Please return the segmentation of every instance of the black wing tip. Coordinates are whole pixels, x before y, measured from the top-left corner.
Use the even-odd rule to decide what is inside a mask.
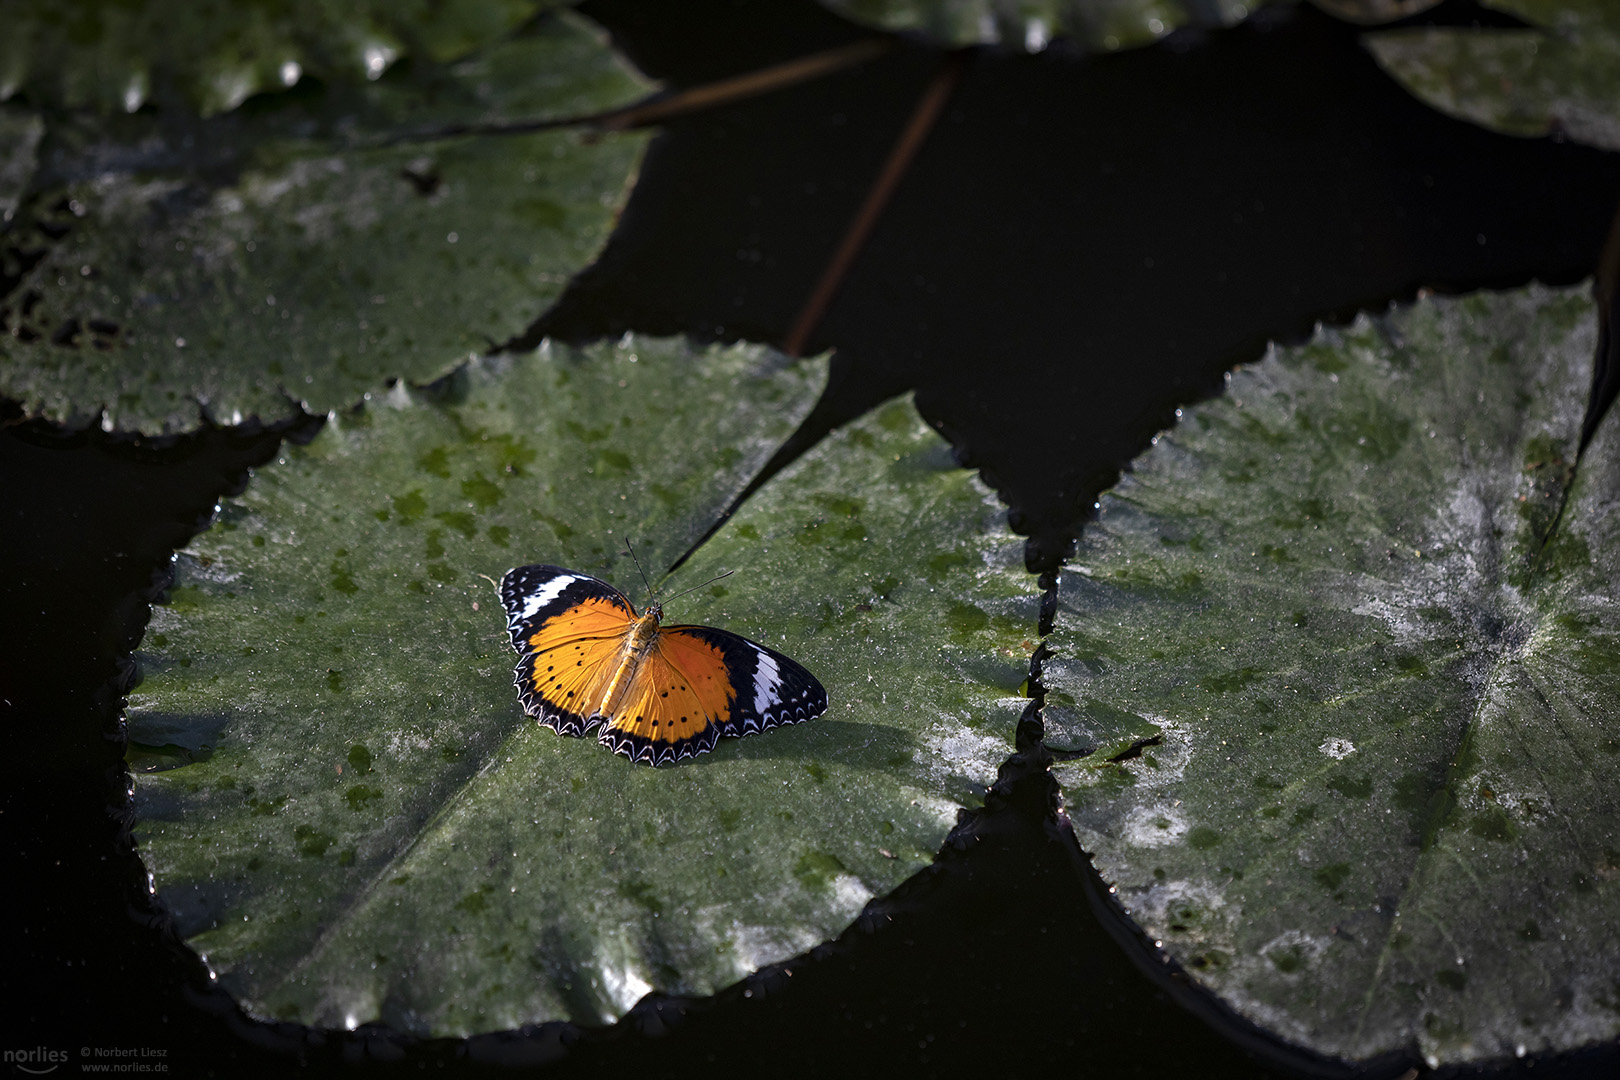
[[[574,570],[550,564],[526,564],[508,569],[499,579],[498,590],[504,604],[520,596],[523,590],[531,586],[535,578],[546,580],[562,575],[588,580],[596,580],[590,576]]]
[[[529,620],[520,614],[520,606],[525,594],[533,585],[533,571],[545,571],[548,578],[556,575],[552,572],[573,573],[562,568],[544,564],[529,564],[508,569],[500,579],[497,590],[506,618],[508,632],[511,637],[513,646],[521,652],[524,647],[520,633]]]
[[[818,679],[800,663],[764,647],[755,645],[758,649],[770,655],[778,668],[778,681],[773,688],[777,695],[761,711],[754,711],[752,703],[740,699],[740,715],[732,721],[727,733],[742,736],[760,733],[781,726],[806,722],[818,718],[827,712],[829,705],[827,692]]]
[[[510,590],[517,588],[521,580],[531,576],[531,572],[542,571],[551,571],[569,573],[574,573],[563,568],[545,564],[526,564],[508,569],[501,577],[499,583],[499,588],[504,599]]]

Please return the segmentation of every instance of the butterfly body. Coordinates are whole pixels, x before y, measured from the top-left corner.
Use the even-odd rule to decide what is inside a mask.
[[[605,718],[614,715],[622,708],[629,688],[648,655],[656,644],[662,607],[655,604],[633,622],[620,648],[620,655],[613,664],[614,672],[603,693],[602,701],[594,705],[592,716]]]
[[[662,606],[655,602],[640,616],[622,593],[598,579],[556,566],[538,564],[510,569],[499,585],[512,642],[520,657],[514,676],[522,705],[542,724],[564,735],[582,736],[597,727],[600,742],[637,761],[661,765],[709,751],[721,735],[744,735],[814,718],[826,710],[826,692],[810,673],[790,658],[732,633],[712,627],[661,624]]]

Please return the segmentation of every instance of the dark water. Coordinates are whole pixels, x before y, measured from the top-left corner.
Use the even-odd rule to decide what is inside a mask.
[[[1051,570],[1102,491],[1178,406],[1218,389],[1221,371],[1279,341],[1417,292],[1578,280],[1594,272],[1620,190],[1620,156],[1554,141],[1498,138],[1428,111],[1382,76],[1350,30],[1308,9],[1112,56],[971,54],[953,97],[809,345],[837,350],[830,392],[777,463],[880,400],[905,391],[1012,505],[1034,570]],[[873,906],[841,939],[704,1001],[648,1000],[613,1030],[556,1025],[456,1042],[420,1043],[384,1030],[329,1034],[245,1021],[146,898],[145,874],[125,834],[119,697],[134,675],[125,665],[173,551],[204,523],[216,499],[313,422],[283,432],[214,430],[157,444],[15,422],[0,429],[0,706],[12,766],[0,797],[12,907],[0,1044],[68,1050],[110,1046],[163,1048],[171,1074],[283,1073],[292,1062],[348,1072],[483,1071],[502,1076],[525,1063],[548,1075],[957,1075],[1007,1072],[1099,1076],[1399,1076],[1419,1062],[1402,1058],[1349,1066],[1280,1046],[1231,1016],[1161,962],[1121,916],[1058,818],[1033,718],[985,811],[958,829],[934,866]],[[654,143],[621,226],[604,257],[531,332],[577,338],[636,331],[781,341],[943,54],[915,42],[860,68],[672,123]],[[679,86],[709,81],[865,35],[809,3],[597,0],[586,7],[647,71]],[[1620,1054],[1601,1048],[1552,1059],[1506,1063],[1481,1075],[1615,1076]],[[1449,2],[1430,18],[1481,19],[1474,7]]]

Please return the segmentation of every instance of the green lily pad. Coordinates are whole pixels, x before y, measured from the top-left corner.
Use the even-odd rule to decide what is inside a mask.
[[[1603,0],[1493,0],[1492,5],[1517,14],[1545,29],[1510,31],[1447,27],[1419,28],[1368,34],[1367,45],[1385,69],[1429,105],[1448,114],[1509,134],[1537,136],[1559,131],[1578,141],[1620,150],[1620,10]]]
[[[203,412],[220,422],[284,419],[301,406],[318,414],[348,406],[388,376],[426,382],[529,325],[604,243],[648,137],[558,130],[516,137],[473,136],[415,144],[352,145],[352,136],[294,137],[274,112],[260,128],[218,130],[220,141],[241,140],[245,160],[225,187],[212,178],[141,171],[107,172],[39,198],[37,204],[62,206],[49,231],[60,236],[0,307],[0,391],[52,419],[79,423],[100,413],[103,427],[148,431],[191,428]],[[554,17],[426,82],[388,81],[365,88],[359,112],[367,123],[479,122],[621,104],[647,88],[580,20]],[[317,107],[314,122],[348,131],[350,107],[333,96]],[[94,142],[91,148],[115,159],[140,148]]]
[[[238,5],[165,0],[115,5],[95,0],[12,0],[7,9],[7,33],[0,45],[0,101],[24,89],[35,98],[65,107],[135,112],[164,84],[170,84],[204,115],[232,110],[250,95],[296,85],[306,73],[323,79],[376,80],[398,57],[415,53],[441,63],[456,58],[555,5],[555,0],[476,0],[460,3],[281,0]]]
[[[917,31],[954,46],[1001,43],[1039,52],[1053,36],[1061,35],[1095,48],[1112,50],[1151,43],[1186,20],[1186,6],[1176,0],[1092,0],[1080,4],[1058,0],[821,0],[826,6],[855,21],[890,31]],[[1234,23],[1261,0],[1246,5],[1235,0],[1216,0],[1224,16]]]
[[[1586,289],[1537,289],[1425,302],[1282,351],[1232,376],[1224,397],[1189,410],[1107,498],[1062,581],[1045,680],[1055,693],[1046,718],[1052,745],[1081,755],[1058,768],[1079,840],[1135,919],[1193,974],[1242,1014],[1293,1042],[1352,1059],[1418,1045],[1433,1064],[1568,1048],[1620,1034],[1620,737],[1614,723],[1620,708],[1620,434],[1612,414],[1576,461],[1597,329]]]
[[[678,342],[628,339],[617,344],[473,364],[436,398],[397,387],[262,471],[180,558],[169,605],[156,609],[139,657],[146,678],[128,708],[138,839],[159,897],[226,986],[254,1013],[327,1026],[384,1020],[415,1032],[449,1036],[559,1018],[595,1023],[621,1016],[647,989],[703,994],[840,931],[865,904],[929,862],[962,806],[975,805],[1010,749],[1038,602],[1001,508],[903,401],[834,434],[765,487],[660,592],[667,597],[725,568],[738,572],[673,603],[665,618],[726,627],[794,656],[826,684],[832,705],[822,719],[733,740],[685,764],[654,768],[538,726],[518,706],[504,612],[490,583],[511,566],[543,560],[598,575],[643,603],[638,573],[619,545],[627,535],[652,573],[691,546],[812,405],[825,365],[792,365],[757,346],[693,351]]]

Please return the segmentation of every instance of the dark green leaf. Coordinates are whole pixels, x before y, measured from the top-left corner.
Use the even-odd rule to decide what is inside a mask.
[[[220,188],[209,178],[109,171],[59,193],[65,208],[47,225],[56,239],[0,307],[0,390],[56,420],[102,418],[103,426],[148,431],[193,427],[202,411],[223,423],[287,418],[300,404],[317,414],[348,406],[389,376],[424,382],[442,376],[470,354],[518,333],[547,307],[605,240],[646,136],[591,136],[571,130],[380,145],[253,130],[240,137],[246,157],[234,182]],[[645,87],[578,21],[554,18],[456,68],[440,82],[368,87],[362,119],[380,125],[474,122],[621,104]],[[353,117],[325,98],[317,121],[341,126]]]
[[[1614,974],[1620,967],[1620,740],[1613,723],[1620,706],[1620,513],[1620,435],[1611,416],[1577,466],[1576,449],[1591,373],[1596,327],[1586,289],[1535,290],[1427,302],[1278,353],[1232,378],[1225,397],[1190,410],[1109,496],[1064,578],[1046,680],[1072,703],[1048,709],[1048,729],[1061,745],[1098,751],[1059,769],[1079,837],[1128,910],[1167,950],[1243,1015],[1312,1050],[1358,1059],[1418,1043],[1432,1061],[1462,1061],[1613,1039],[1620,1028]],[[1109,764],[1103,755],[1148,738],[1139,756]]]

